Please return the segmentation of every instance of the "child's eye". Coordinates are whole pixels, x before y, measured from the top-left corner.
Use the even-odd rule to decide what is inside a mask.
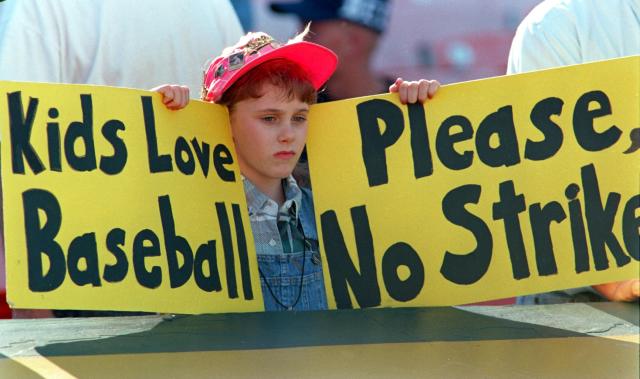
[[[294,122],[303,123],[301,122],[306,122],[307,119],[306,116],[298,115],[299,116],[294,116],[293,119]]]
[[[271,122],[275,122],[276,121],[276,117],[274,116],[263,116],[262,119],[263,121],[271,123]]]

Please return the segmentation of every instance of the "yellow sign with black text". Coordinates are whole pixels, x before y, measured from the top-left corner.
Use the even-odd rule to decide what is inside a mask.
[[[237,166],[225,107],[193,101],[182,111],[171,112],[163,105],[159,93],[109,87],[2,82],[0,109],[2,141],[2,169],[8,298],[14,308],[124,310],[191,313],[261,311],[263,306],[254,247],[240,173]]]
[[[639,277],[640,175],[640,71],[640,56],[614,60],[443,86],[425,105],[401,105],[394,94],[351,99],[311,106],[308,152],[329,308],[453,305]],[[226,108],[194,100],[181,111],[168,111],[156,93],[111,87],[32,83],[0,82],[0,133],[8,300],[17,308],[122,310],[186,313],[250,312],[264,310],[253,239]]]
[[[454,305],[639,277],[639,269],[640,145],[640,56],[444,86],[433,99],[423,105],[401,105],[394,94],[352,99],[314,106],[311,113],[308,151],[317,223],[323,244],[326,286],[331,306],[339,308],[386,306]]]

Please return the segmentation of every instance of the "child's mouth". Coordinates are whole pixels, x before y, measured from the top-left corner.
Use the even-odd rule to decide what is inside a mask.
[[[276,153],[275,152],[274,156],[279,159],[290,159],[295,156],[295,152],[291,151],[280,151]]]

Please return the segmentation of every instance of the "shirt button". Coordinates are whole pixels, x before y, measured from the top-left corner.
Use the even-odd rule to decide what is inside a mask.
[[[273,247],[274,246],[277,244],[275,240],[273,239],[272,238],[269,242],[269,245]]]

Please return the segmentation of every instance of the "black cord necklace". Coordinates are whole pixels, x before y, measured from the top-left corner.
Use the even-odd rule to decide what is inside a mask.
[[[262,271],[258,266],[260,275],[264,281],[269,292],[276,302],[279,305],[288,310],[292,310],[298,303],[301,297],[304,275],[304,271],[306,260],[306,255],[307,239],[305,234],[301,227],[298,229],[302,232],[303,238],[303,246],[302,267],[300,276],[300,280],[297,298],[294,303],[290,305],[286,305],[276,296],[274,292]]]

